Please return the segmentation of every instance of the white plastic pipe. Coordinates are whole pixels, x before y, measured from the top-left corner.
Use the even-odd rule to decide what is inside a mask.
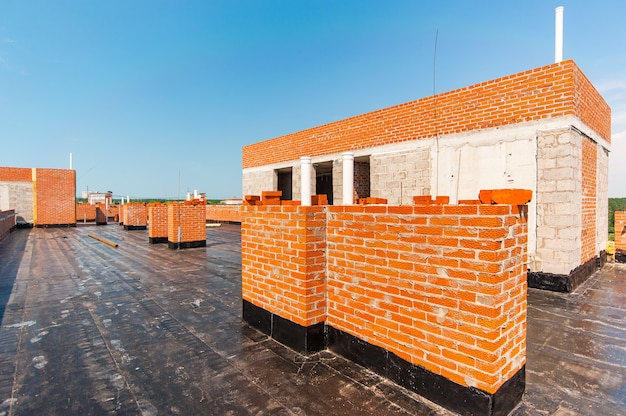
[[[301,165],[301,206],[311,206],[311,157],[300,157]]]
[[[564,7],[560,6],[555,8],[555,63],[560,63],[563,59],[563,17]]]
[[[343,164],[343,205],[352,205],[354,201],[353,202],[354,184],[354,154],[351,152],[346,152],[342,154]]]

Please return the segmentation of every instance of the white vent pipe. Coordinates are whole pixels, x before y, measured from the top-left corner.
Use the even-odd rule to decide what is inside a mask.
[[[564,7],[560,6],[555,8],[555,63],[560,63],[563,59],[563,17]]]

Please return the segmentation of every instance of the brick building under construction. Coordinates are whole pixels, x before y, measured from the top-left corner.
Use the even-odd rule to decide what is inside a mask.
[[[610,108],[579,68],[570,60],[338,121],[244,147],[242,152],[244,205],[241,214],[243,320],[281,342],[305,354],[328,348],[450,409],[465,414],[506,415],[519,403],[525,388],[527,285],[570,293],[605,261],[608,235],[608,156],[610,149]],[[322,206],[313,202],[327,199],[330,205]]]
[[[407,205],[416,195],[448,196],[451,203],[476,199],[481,189],[518,188],[533,190],[533,197],[528,206],[528,252],[529,282],[531,286],[566,292],[572,291],[605,261],[605,250],[608,237],[608,160],[611,136],[611,114],[609,106],[575,63],[569,60],[353,117],[243,147],[243,194],[259,194],[265,190],[282,190],[283,199],[299,199],[301,192],[301,157],[311,158],[311,194],[326,194],[330,204],[343,204],[342,174],[346,151],[354,173],[354,195],[359,198],[370,197],[384,198],[392,205]]]

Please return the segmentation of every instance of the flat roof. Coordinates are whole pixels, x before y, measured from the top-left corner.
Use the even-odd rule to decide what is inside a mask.
[[[17,230],[0,244],[0,312],[3,318],[0,333],[0,414],[75,414],[288,415],[446,415],[450,413],[383,378],[326,350],[305,358],[242,322],[240,226],[229,224],[207,229],[207,247],[172,251],[165,245],[150,245],[146,230],[125,231],[115,223],[104,226],[79,226],[75,228]],[[609,264],[570,295],[529,289],[528,300],[527,388],[522,404],[511,414],[518,415],[554,414],[567,415],[625,414],[626,408],[626,265]],[[87,236],[91,233],[119,244],[117,249]]]

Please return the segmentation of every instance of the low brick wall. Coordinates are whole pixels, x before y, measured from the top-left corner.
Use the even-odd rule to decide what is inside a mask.
[[[97,203],[95,204],[96,210],[96,218],[95,220],[97,225],[105,225],[109,222],[108,221],[109,214],[107,205],[104,203]]]
[[[206,221],[223,222],[241,223],[241,205],[206,205]]]
[[[125,216],[124,221],[124,230],[143,230],[147,229],[147,207],[145,203],[132,202],[123,205],[124,209]]]
[[[148,229],[149,243],[153,244],[162,243],[168,243],[168,205],[156,203],[148,205],[148,218],[149,224]]]
[[[78,223],[85,222],[92,222],[96,220],[96,207],[97,206],[85,203],[76,204],[76,220]]]
[[[15,228],[16,224],[16,215],[14,210],[8,210],[6,211],[0,211],[0,241],[4,240],[11,232]]]
[[[618,262],[626,262],[626,211],[614,211],[614,238],[615,260]]]
[[[385,206],[381,205],[309,207],[293,206],[245,206],[242,210],[242,282],[243,316],[247,322],[300,352],[308,353],[327,347],[452,410],[482,414],[507,414],[521,399],[525,385],[527,230],[524,216],[519,214],[517,205],[460,205]]]
[[[200,247],[206,247],[206,216],[205,203],[186,201],[183,203],[171,203],[167,205],[168,209],[167,216],[168,231],[167,235],[168,241],[168,247],[172,249],[178,249]]]

